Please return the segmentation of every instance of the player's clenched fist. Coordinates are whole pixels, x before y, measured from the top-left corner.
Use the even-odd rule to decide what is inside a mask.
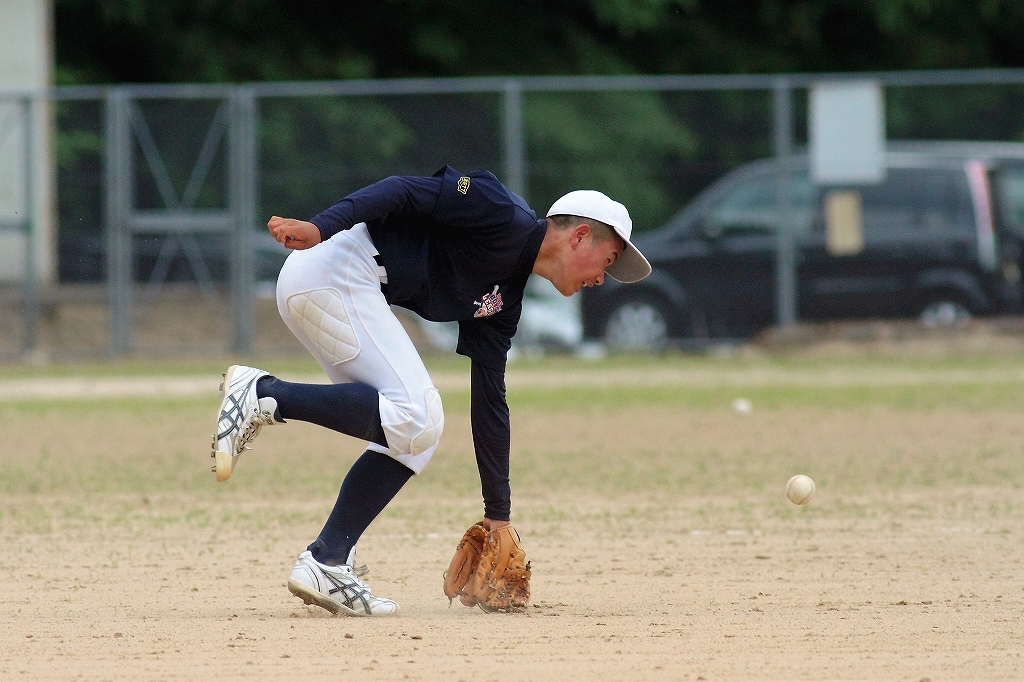
[[[272,216],[267,225],[270,232],[277,242],[291,249],[306,249],[316,245],[321,241],[321,234],[317,226],[310,222],[276,216]]]

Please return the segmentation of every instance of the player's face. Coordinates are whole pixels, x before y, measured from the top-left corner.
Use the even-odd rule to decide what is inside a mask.
[[[593,235],[589,233],[571,249],[570,258],[565,272],[566,280],[559,289],[563,295],[570,296],[584,287],[603,285],[606,268],[614,262],[622,252],[624,244],[620,238],[601,241],[593,239]]]

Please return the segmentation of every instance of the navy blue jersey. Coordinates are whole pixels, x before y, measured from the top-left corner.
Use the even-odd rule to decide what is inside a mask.
[[[366,222],[388,274],[387,301],[411,310],[430,321],[460,321],[459,352],[495,369],[502,369],[521,314],[523,293],[545,233],[545,220],[538,220],[532,209],[485,170],[464,175],[447,166],[430,177],[391,177],[351,194],[312,219],[324,239],[359,222]]]
[[[544,237],[547,224],[520,198],[485,170],[462,175],[447,165],[430,177],[390,177],[349,195],[312,219],[324,239],[364,221],[387,270],[388,280],[385,292],[388,302],[412,310],[427,320],[460,322],[457,352],[473,359],[471,415],[475,447],[482,481],[486,516],[498,520],[508,520],[510,509],[508,466],[510,430],[504,378],[506,358],[521,315],[524,290]]]

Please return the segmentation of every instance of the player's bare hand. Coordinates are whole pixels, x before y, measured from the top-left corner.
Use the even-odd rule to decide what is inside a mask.
[[[299,250],[309,248],[319,243],[321,239],[320,231],[313,223],[305,221],[277,216],[272,216],[267,225],[268,229],[275,240],[288,248]]]

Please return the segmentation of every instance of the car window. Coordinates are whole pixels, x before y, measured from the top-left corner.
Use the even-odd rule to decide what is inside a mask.
[[[1007,224],[1019,229],[1024,229],[1024,165],[1014,165],[1005,167],[1000,170],[998,177],[999,206],[1002,220]]]
[[[906,238],[909,232],[916,237],[974,231],[974,215],[966,174],[959,169],[888,169],[886,180],[879,184],[850,188],[844,191],[858,193],[860,200],[863,235],[865,241]],[[820,207],[815,224],[815,230],[824,230],[825,222],[824,207]]]
[[[705,216],[705,229],[721,236],[732,236],[766,234],[774,234],[778,225],[777,210],[777,198],[778,184],[776,175],[759,175],[742,181],[712,203]],[[810,224],[813,188],[805,171],[794,175],[791,185],[792,190],[790,211],[798,231],[806,231]]]

